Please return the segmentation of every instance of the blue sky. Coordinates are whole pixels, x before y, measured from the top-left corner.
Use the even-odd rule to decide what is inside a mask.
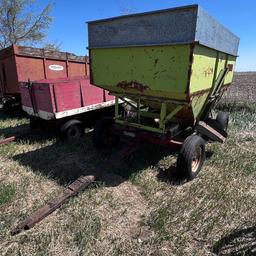
[[[209,13],[234,33],[240,37],[239,57],[237,63],[237,71],[256,71],[256,0],[203,0],[199,1],[193,0],[181,0],[177,1],[169,0],[72,0],[55,0],[55,6],[52,13],[54,20],[49,32],[48,40],[61,43],[61,50],[72,52],[79,55],[83,55],[87,53],[86,48],[88,46],[86,21],[116,16],[122,14],[148,11],[198,3]],[[49,0],[38,0],[41,7],[50,1]]]

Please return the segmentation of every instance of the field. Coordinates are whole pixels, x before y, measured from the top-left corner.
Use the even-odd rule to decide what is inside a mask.
[[[97,165],[103,160],[108,158],[114,150],[105,151],[100,154],[94,148],[91,142],[92,133],[89,129],[81,141],[73,143],[59,141],[54,135],[41,131],[34,132],[29,136],[7,145],[0,146],[0,255],[144,255],[256,255],[256,152],[255,148],[256,138],[256,111],[255,98],[249,102],[247,98],[256,96],[256,73],[240,73],[236,75],[234,85],[227,94],[229,101],[224,100],[220,106],[222,110],[230,112],[229,138],[225,144],[207,144],[207,159],[202,171],[196,179],[187,183],[179,183],[172,174],[175,167],[176,153],[167,148],[145,145],[116,167],[106,167],[107,173],[102,180],[92,185],[30,230],[12,237],[9,230],[17,223],[59,193],[67,185],[81,174]],[[0,113],[0,136],[5,137],[28,129],[28,120],[20,114],[10,115]],[[242,91],[250,94],[242,93],[244,100],[233,95]]]
[[[249,103],[255,103],[256,101],[256,72],[237,72],[234,77],[233,83],[232,85],[223,96],[222,101],[223,102],[233,103],[240,104],[238,103],[243,104],[244,102]]]

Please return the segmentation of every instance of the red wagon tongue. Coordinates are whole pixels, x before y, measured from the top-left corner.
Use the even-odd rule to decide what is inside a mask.
[[[20,139],[27,136],[31,134],[31,131],[25,131],[21,133],[19,133],[19,134],[8,137],[1,140],[0,141],[0,145],[3,145],[8,144],[17,140],[18,139]]]
[[[100,165],[90,172],[92,174],[86,175],[82,175],[72,183],[57,197],[53,200],[49,202],[44,206],[39,209],[29,216],[23,221],[19,223],[16,227],[11,230],[11,235],[15,235],[19,233],[24,230],[28,230],[53,212],[60,207],[72,197],[76,195],[81,191],[90,185],[94,181],[99,179],[104,173],[108,171],[108,168],[119,163],[125,157],[131,154],[141,146],[137,138],[132,140],[125,146],[113,155],[107,160],[100,164]]]

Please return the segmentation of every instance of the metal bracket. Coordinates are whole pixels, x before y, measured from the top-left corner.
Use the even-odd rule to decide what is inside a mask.
[[[222,134],[215,129],[211,126],[205,122],[202,121],[201,120],[195,128],[196,131],[213,141],[217,141],[222,143],[225,142],[227,135],[224,131],[222,132],[226,134]]]
[[[220,93],[226,77],[229,71],[229,69],[226,65],[226,68],[220,71],[220,72],[216,80],[213,85],[208,97],[206,101],[206,103],[202,110],[200,116],[199,114],[200,119],[199,117],[200,120],[205,120],[208,116],[210,111],[213,107],[216,102],[217,102],[221,95]]]
[[[125,100],[122,96],[114,95],[116,96],[115,105],[115,119],[116,123],[117,123],[124,126],[128,126],[144,130],[164,134],[162,133],[166,133],[166,124],[185,106],[183,105],[176,105],[173,110],[169,113],[167,113],[167,102],[161,102],[161,104],[160,111],[153,110],[147,111],[143,111],[143,106],[141,103],[141,99],[139,96],[137,102],[132,103]],[[119,98],[132,107],[137,114],[137,120],[126,119],[125,117],[121,117],[119,114]],[[142,117],[154,119],[159,119],[159,123],[158,127],[156,126],[148,125],[147,123],[143,123]]]
[[[168,114],[167,115],[166,107],[167,109],[166,103],[162,103],[162,105],[160,115],[159,128],[161,128],[165,129],[165,127],[166,123],[172,119],[183,107],[184,106],[179,105],[175,107],[175,109]]]

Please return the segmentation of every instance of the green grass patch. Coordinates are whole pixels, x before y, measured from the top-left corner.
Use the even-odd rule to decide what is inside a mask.
[[[11,202],[13,198],[15,195],[16,189],[14,185],[6,184],[0,184],[0,205],[1,205]]]

